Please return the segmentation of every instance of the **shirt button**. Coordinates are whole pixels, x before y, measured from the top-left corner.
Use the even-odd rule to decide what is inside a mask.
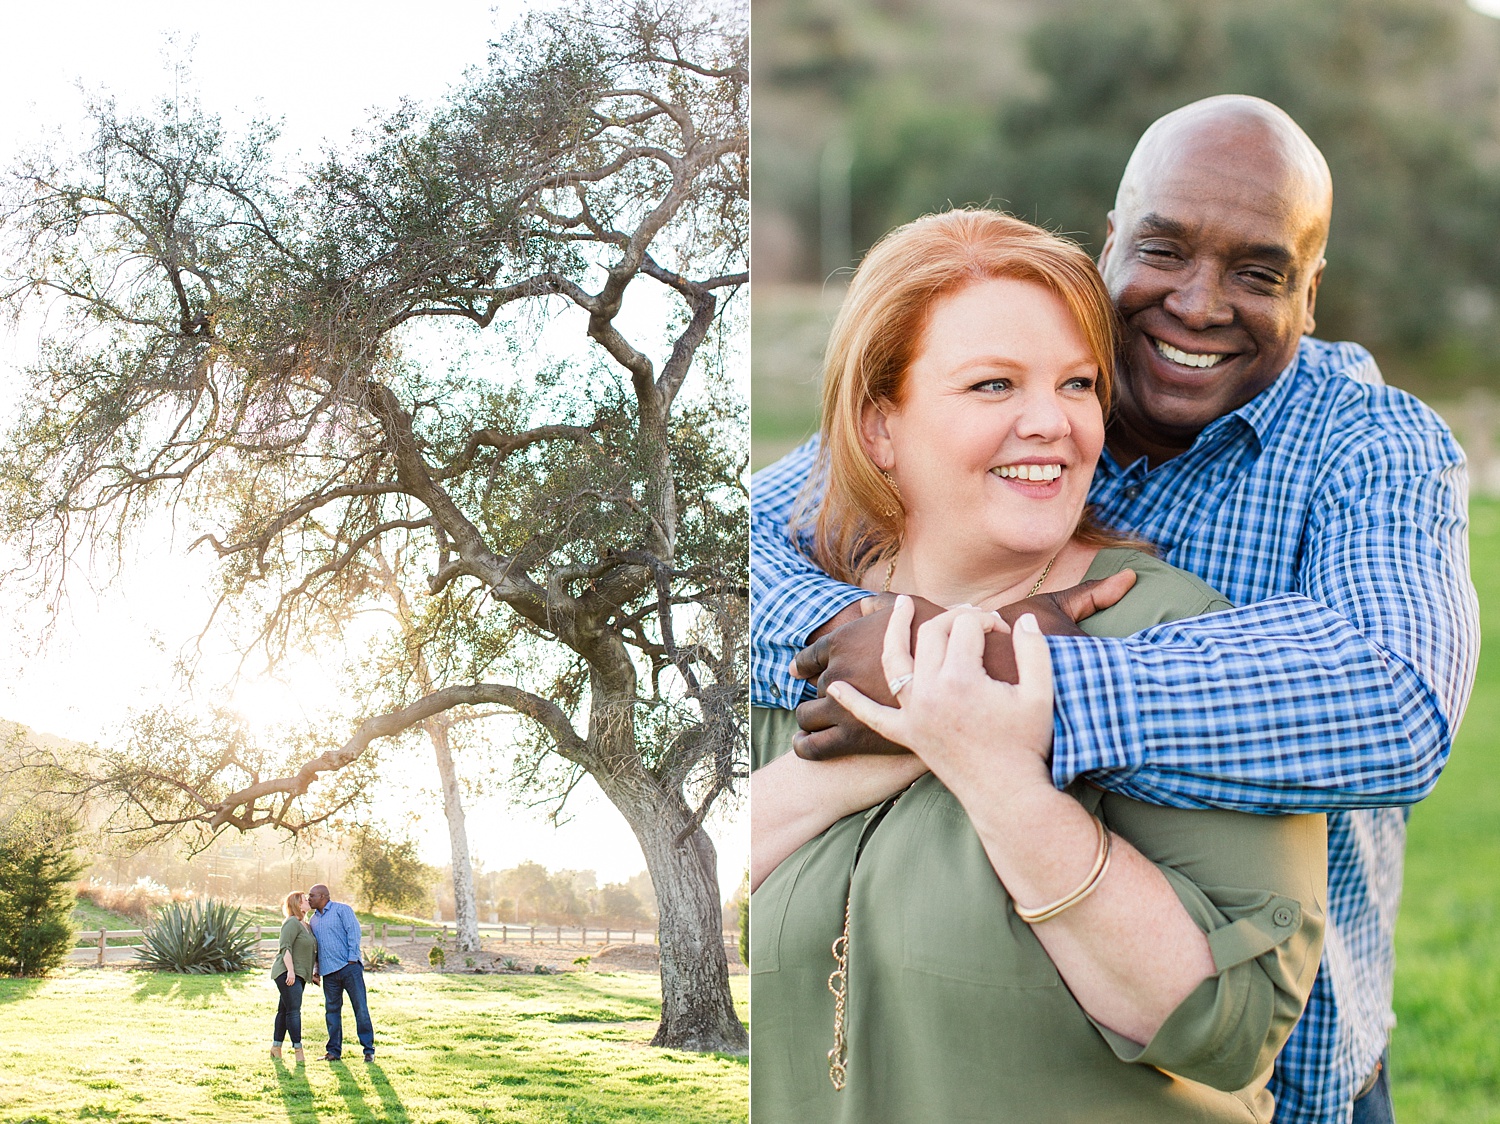
[[[1288,907],[1279,907],[1273,914],[1273,922],[1279,927],[1285,927],[1291,925],[1293,921],[1293,913]]]
[[[1134,499],[1138,497],[1140,493],[1140,488],[1137,486],[1132,486],[1125,489],[1124,494],[1128,499]]]
[[[773,683],[770,688],[771,693],[774,698],[781,699],[781,692],[778,685]]]

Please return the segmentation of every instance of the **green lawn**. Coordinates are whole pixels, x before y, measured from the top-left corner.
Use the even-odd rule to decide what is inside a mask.
[[[834,283],[821,289],[809,286],[755,286],[752,295],[752,360],[751,468],[756,471],[780,457],[813,433],[818,427],[821,361],[830,330],[843,295],[843,286]]]
[[[78,900],[72,914],[73,923],[77,932],[77,944],[92,943],[100,929],[111,930],[136,930],[146,928],[139,920],[113,911],[104,909],[85,900]],[[106,938],[109,946],[122,946],[136,943],[136,938]]]
[[[1397,929],[1396,1029],[1392,1049],[1392,1075],[1398,1120],[1428,1124],[1500,1124],[1500,911],[1500,503],[1476,500],[1471,508],[1473,571],[1481,602],[1483,649],[1475,692],[1449,762],[1433,795],[1413,810],[1410,823],[1403,901]]]
[[[658,1019],[659,991],[655,976],[632,973],[574,973],[546,978],[384,974],[369,976],[370,1003],[377,1034],[377,1065],[365,1065],[354,1049],[350,1063],[276,1063],[267,1054],[275,1006],[275,988],[262,973],[210,978],[91,968],[65,971],[45,980],[0,980],[0,1121],[10,1124],[59,1124],[87,1119],[149,1124],[162,1120],[281,1121],[336,1124],[373,1122],[551,1124],[555,1122],[742,1122],[747,1119],[748,1073],[745,1058],[661,1050],[647,1046]],[[321,994],[311,988],[304,1004],[305,1043],[311,1058],[322,1052]],[[743,1017],[747,976],[732,981]],[[346,1042],[354,1029],[346,1008]]]

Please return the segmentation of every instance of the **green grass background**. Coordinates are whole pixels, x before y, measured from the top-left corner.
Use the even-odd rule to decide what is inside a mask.
[[[1479,593],[1483,634],[1480,666],[1472,700],[1447,765],[1433,795],[1413,809],[1410,821],[1403,898],[1396,934],[1397,966],[1395,1001],[1398,1023],[1393,1039],[1391,1068],[1397,1117],[1404,1124],[1500,1124],[1500,502],[1476,499],[1471,506],[1471,551],[1474,580]]]
[[[102,908],[86,900],[78,900],[72,912],[78,946],[90,946],[96,943],[99,930],[142,930],[150,926],[139,919],[119,912]],[[455,926],[408,915],[365,911],[356,911],[357,918],[366,929],[367,943],[381,943],[379,928],[368,928],[384,924],[398,929],[392,939],[405,939],[409,927],[415,925],[418,932],[426,936],[440,930],[451,931]],[[284,919],[278,910],[264,906],[241,906],[240,921],[279,929]],[[138,945],[139,938],[107,938],[105,942],[112,947]]]
[[[264,972],[210,978],[91,968],[67,971],[46,980],[0,980],[0,1120],[10,1124],[60,1124],[91,1120],[152,1124],[158,1121],[286,1121],[315,1124],[525,1124],[633,1122],[745,1122],[749,1072],[746,1058],[655,1049],[647,1045],[659,1016],[659,984],[648,974],[582,972],[556,976],[370,975],[370,1004],[377,1035],[377,1062],[309,1063],[274,1062],[268,1055],[277,992]],[[305,1048],[315,1058],[324,1042],[321,994],[310,987],[303,1008]],[[732,981],[744,1018],[747,976]],[[346,1036],[353,1036],[352,1018],[345,1009]]]

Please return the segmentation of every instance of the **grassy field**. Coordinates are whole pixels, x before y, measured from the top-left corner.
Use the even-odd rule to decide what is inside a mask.
[[[1426,1124],[1500,1124],[1500,897],[1500,502],[1476,500],[1471,509],[1473,571],[1480,598],[1484,636],[1480,668],[1473,698],[1449,762],[1433,795],[1413,810],[1410,823],[1403,901],[1397,929],[1396,1030],[1392,1047],[1392,1076],[1398,1119]]]
[[[818,398],[823,350],[843,293],[842,285],[831,285],[823,290],[810,286],[756,286],[752,295],[752,471],[765,466],[792,449],[818,428]]]
[[[59,1124],[89,1119],[120,1122],[288,1120],[297,1124],[403,1124],[673,1122],[742,1122],[747,1119],[748,1073],[745,1058],[661,1050],[647,1046],[658,1019],[659,993],[656,977],[635,973],[571,973],[558,977],[370,976],[370,1003],[377,1034],[377,1064],[365,1065],[354,1050],[346,1064],[274,1062],[267,1054],[275,1006],[275,988],[261,972],[229,977],[194,977],[107,969],[66,971],[44,981],[0,980],[0,1120],[8,1124]],[[321,995],[310,988],[302,1010],[309,1058],[323,1052]],[[733,983],[743,1017],[747,976]],[[346,1008],[346,1040],[354,1029]]]

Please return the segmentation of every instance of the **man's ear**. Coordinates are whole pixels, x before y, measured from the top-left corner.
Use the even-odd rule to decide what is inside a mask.
[[[1320,259],[1309,286],[1303,333],[1310,336],[1315,330],[1314,309],[1318,290],[1326,263],[1326,259]]]
[[[865,452],[876,466],[883,471],[889,471],[894,465],[895,460],[887,413],[888,403],[867,401],[862,408],[860,420],[860,435]]]
[[[1105,269],[1109,258],[1113,251],[1116,232],[1115,211],[1111,210],[1107,214],[1106,237],[1098,258],[1097,264],[1101,274]]]

